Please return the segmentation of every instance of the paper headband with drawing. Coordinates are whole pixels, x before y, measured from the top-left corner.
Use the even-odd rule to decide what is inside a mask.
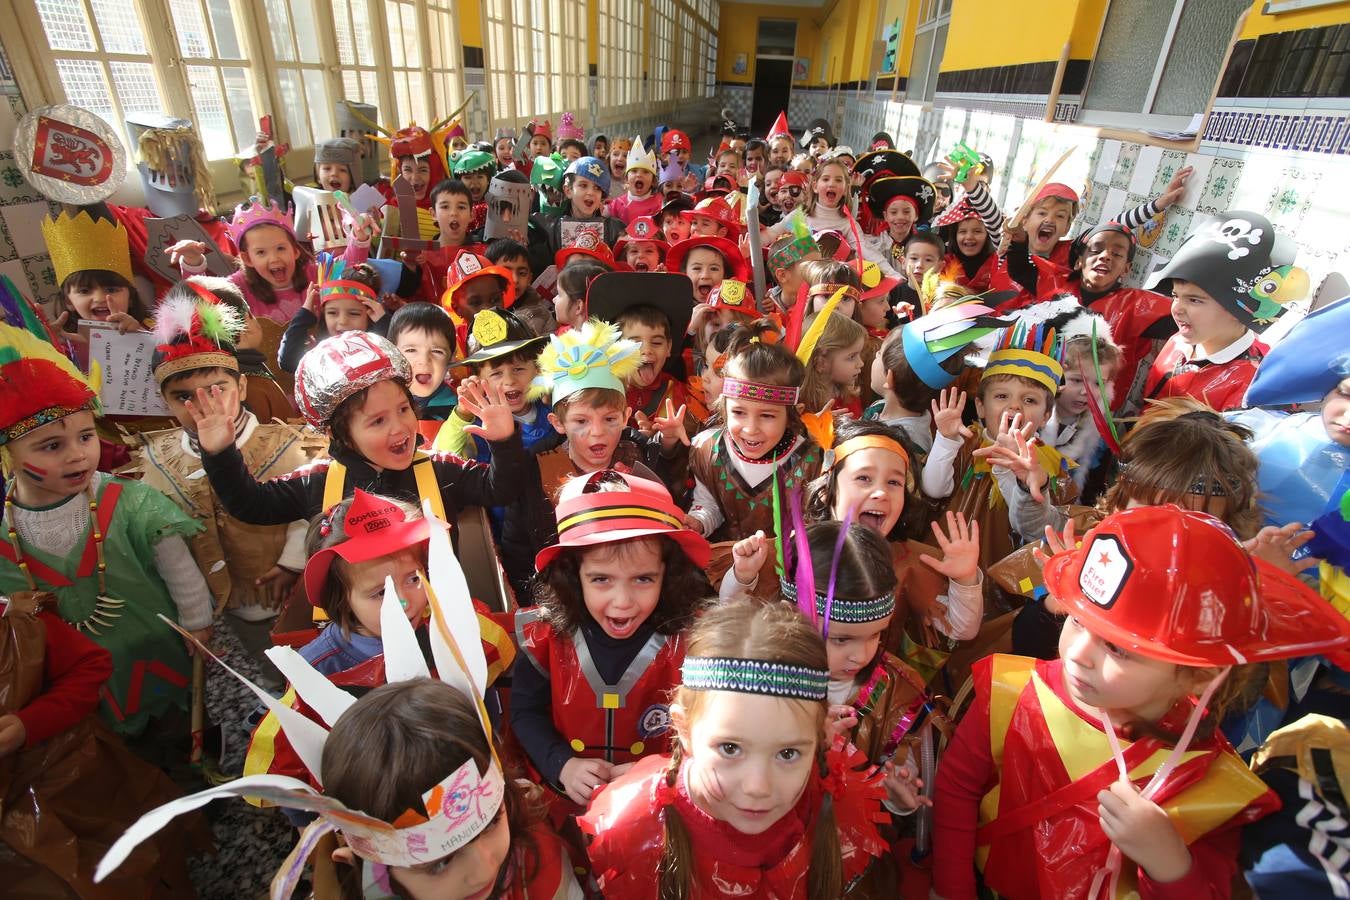
[[[444,858],[472,841],[493,821],[504,800],[505,782],[495,750],[484,773],[471,758],[423,795],[427,815],[409,809],[391,823],[348,807],[299,780],[281,775],[250,776],[170,802],[145,814],[114,843],[95,870],[96,883],[116,869],[139,844],[180,816],[223,796],[258,797],[281,806],[315,812],[320,818],[308,827],[271,884],[272,898],[290,897],[311,850],[322,836],[337,829],[360,858],[384,866],[414,866]],[[452,552],[447,525],[425,508],[423,513],[430,522],[428,584],[430,645],[437,676],[475,701],[484,733],[492,747],[492,730],[483,701],[488,672],[477,620],[462,568]],[[295,751],[318,783],[323,783],[320,761],[329,730],[357,699],[310,666],[293,648],[278,645],[265,653],[290,682],[296,694],[315,711],[324,724],[313,721],[247,680],[199,643],[198,647],[253,691],[277,719]],[[391,579],[387,578],[380,616],[387,683],[431,677],[412,626],[400,602]]]

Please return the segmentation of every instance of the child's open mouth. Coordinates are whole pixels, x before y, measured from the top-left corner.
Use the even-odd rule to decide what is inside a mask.
[[[96,320],[105,320],[110,316],[111,312],[110,307],[103,305],[96,305],[90,308],[90,318]]]
[[[702,302],[705,302],[709,296],[713,287],[711,284],[701,283],[696,286],[696,289]]]
[[[401,457],[405,455],[411,454],[413,447],[411,435],[388,445],[388,449],[391,455],[397,457]]]
[[[91,469],[85,469],[70,473],[62,474],[62,481],[70,487],[77,488],[83,485],[89,478],[93,470]]]
[[[838,191],[831,189],[825,191],[824,195],[826,202],[832,204],[837,203],[840,195]]]
[[[586,447],[589,458],[594,461],[603,462],[608,462],[609,448],[607,444],[593,444]]]
[[[1044,224],[1038,228],[1036,235],[1039,241],[1044,242],[1049,242],[1055,239],[1055,231],[1054,227],[1048,224]]]
[[[275,284],[285,284],[289,278],[286,264],[274,264],[267,267],[267,277]]]
[[[635,617],[628,617],[620,618],[609,616],[605,616],[605,630],[611,637],[620,638],[629,636],[637,628],[637,621]]]
[[[524,396],[524,392],[520,390],[509,390],[504,392],[504,397],[514,411],[519,407]]]
[[[881,533],[887,515],[884,512],[875,510],[867,510],[858,513],[858,523]]]
[[[326,184],[327,189],[334,192],[343,190],[344,186],[342,180],[336,179],[330,179]]]
[[[751,440],[744,438],[738,438],[737,443],[745,456],[756,457],[765,450],[765,442],[762,440]]]
[[[646,272],[651,270],[649,264],[644,261],[638,261],[633,264],[632,268],[638,272]]]

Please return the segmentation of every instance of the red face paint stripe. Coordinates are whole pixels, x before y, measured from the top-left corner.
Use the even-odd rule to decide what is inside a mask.
[[[49,471],[26,462],[22,464],[22,470],[31,477],[36,480],[45,480]]]

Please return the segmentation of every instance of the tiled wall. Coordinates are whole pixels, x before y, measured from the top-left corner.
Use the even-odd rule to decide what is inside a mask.
[[[998,163],[992,189],[1004,210],[1015,210],[1050,163],[1069,147],[1077,148],[1054,178],[1084,190],[1084,201],[1075,232],[1158,195],[1179,168],[1188,165],[1195,169],[1183,198],[1145,230],[1131,276],[1135,284],[1168,260],[1189,231],[1208,222],[1229,208],[1259,211],[1300,246],[1297,263],[1309,272],[1315,290],[1339,291],[1350,268],[1350,158],[1343,135],[1350,126],[1350,111],[1305,106],[1292,112],[1272,109],[1246,111],[1251,116],[1293,115],[1300,120],[1276,142],[1272,124],[1261,122],[1233,130],[1224,116],[1238,107],[1220,102],[1209,121],[1198,153],[1184,153],[1136,143],[1098,139],[1093,129],[1052,124],[992,111],[951,106],[926,109],[916,104],[892,103],[888,98],[846,94],[840,140],[856,147],[878,130],[890,132],[901,149],[912,149],[920,163],[935,160],[961,140],[991,155]],[[1292,147],[1323,148],[1321,153]]]
[[[13,126],[27,111],[17,92],[8,93],[0,87],[0,145],[6,149],[0,152],[0,271],[31,297],[53,309],[58,298],[58,287],[39,223],[45,216],[59,214],[60,207],[47,201],[26,181],[16,165],[11,147]]]

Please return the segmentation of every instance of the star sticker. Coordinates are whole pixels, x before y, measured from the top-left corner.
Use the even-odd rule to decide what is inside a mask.
[[[1102,552],[1098,559],[1098,563],[1103,566],[1112,564],[1112,558],[1110,552]]]

